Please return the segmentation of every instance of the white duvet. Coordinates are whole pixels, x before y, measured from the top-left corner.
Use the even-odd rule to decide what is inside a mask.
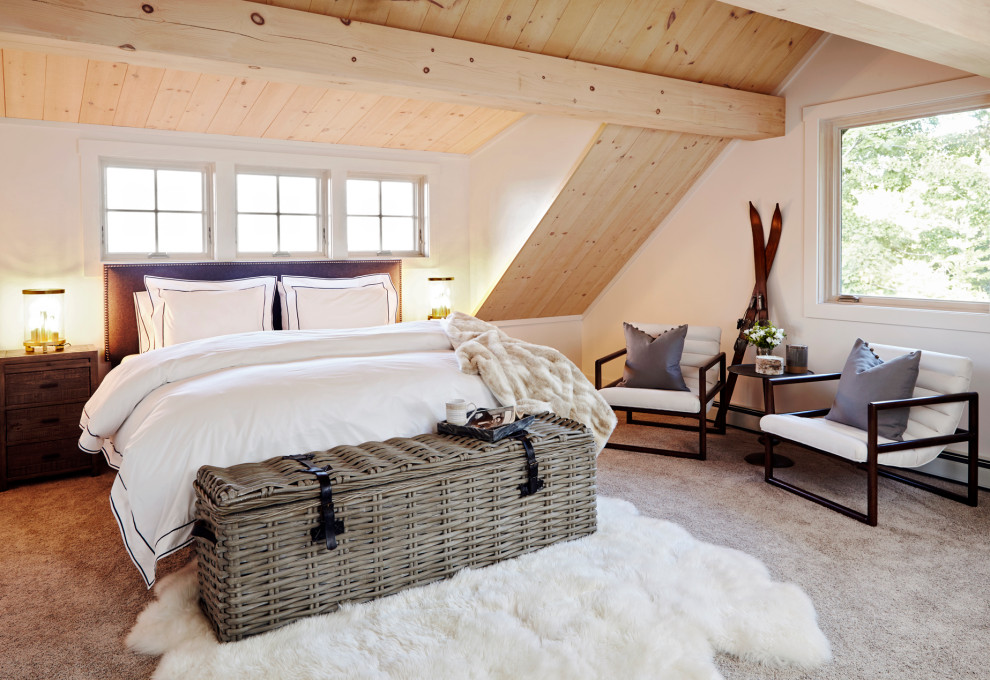
[[[327,331],[292,331],[246,333],[184,343],[137,356],[111,371],[85,407],[80,447],[92,453],[102,452],[118,473],[111,492],[111,503],[128,550],[149,588],[155,581],[155,562],[189,542],[194,510],[193,480],[200,465],[222,466],[395,437],[406,437],[434,431],[436,422],[444,419],[444,402],[459,397],[484,408],[499,405],[479,376],[463,373],[441,322],[423,320],[373,328]]]

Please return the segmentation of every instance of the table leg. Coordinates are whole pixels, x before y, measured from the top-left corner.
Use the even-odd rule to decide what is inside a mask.
[[[773,392],[769,387],[766,379],[762,380],[764,404],[764,414],[771,414],[775,413],[775,408]],[[782,468],[794,466],[793,460],[785,456],[774,453],[772,457],[772,464],[774,468]],[[750,454],[744,457],[745,462],[750,464],[763,466],[765,463],[765,452],[761,451],[757,453]],[[758,440],[761,444],[764,443],[764,437],[769,436],[764,434],[759,436]],[[772,443],[776,444],[777,440]]]

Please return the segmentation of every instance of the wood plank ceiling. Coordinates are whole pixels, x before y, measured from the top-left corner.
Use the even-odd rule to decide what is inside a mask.
[[[0,114],[5,117],[328,143],[461,153],[470,153],[520,118],[523,113],[273,82],[263,80],[207,74],[3,48],[0,81]]]
[[[729,142],[721,138],[609,125],[598,136],[587,155],[476,314],[479,318],[490,320],[581,315],[641,245]]]
[[[307,86],[105,61],[3,48],[0,75],[0,116],[397,148],[470,153],[517,120],[522,113]],[[821,32],[711,0],[269,0],[249,0],[292,9],[585,62],[765,94],[771,93],[819,38]],[[479,311],[483,319],[522,318],[582,313],[724,147],[725,139],[612,125],[605,128],[576,172]]]
[[[384,2],[358,0],[268,0],[270,4],[532,52],[766,94],[772,93],[823,34],[819,31],[711,0],[502,0],[429,0]],[[485,320],[547,317],[582,314],[727,145],[727,139],[610,125],[605,127],[546,215],[476,313]]]

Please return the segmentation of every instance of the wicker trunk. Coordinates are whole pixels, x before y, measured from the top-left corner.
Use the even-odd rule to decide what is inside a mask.
[[[511,439],[490,443],[464,437],[434,434],[340,447],[312,454],[312,459],[280,458],[222,468],[203,466],[196,478],[197,552],[202,605],[220,640],[231,641],[276,628],[301,617],[335,611],[344,602],[362,602],[451,576],[464,567],[481,567],[596,531],[595,446],[591,433],[580,423],[544,414],[528,430],[541,482],[536,483],[523,441]],[[326,537],[326,526],[337,528]]]

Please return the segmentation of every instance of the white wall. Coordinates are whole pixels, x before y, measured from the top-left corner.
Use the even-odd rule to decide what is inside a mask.
[[[787,134],[781,138],[732,144],[717,164],[589,309],[583,323],[583,369],[590,374],[595,359],[623,345],[622,320],[719,325],[723,330],[723,348],[729,355],[737,332],[734,324],[748,306],[754,275],[747,202],[754,202],[768,230],[775,201],[780,203],[783,216],[782,240],[769,282],[770,317],[788,330],[787,342],[809,345],[810,369],[820,372],[839,370],[856,336],[880,343],[906,346],[972,357],[976,365],[973,388],[990,396],[990,357],[985,350],[990,339],[985,333],[941,330],[909,326],[829,320],[804,315],[804,135],[801,108],[810,105],[960,78],[967,74],[832,35],[782,92],[787,101]],[[796,389],[778,394],[778,408],[828,405],[832,387],[818,392]],[[739,380],[733,403],[762,407],[758,381]],[[990,423],[990,399],[982,400],[981,420]],[[981,455],[990,459],[990,441],[985,437]]]
[[[70,343],[102,345],[102,281],[99,263],[97,155],[172,159],[193,153],[221,163],[245,162],[245,158],[279,167],[339,166],[341,162],[407,164],[414,170],[428,168],[431,173],[430,257],[403,260],[404,319],[424,318],[428,312],[427,276],[453,276],[452,308],[472,312],[538,223],[572,173],[597,130],[597,123],[529,115],[470,157],[215,136],[0,119],[0,348],[18,348],[22,338],[22,289],[30,287],[65,287],[67,308],[66,330]],[[522,339],[556,347],[577,364],[582,357],[580,316],[559,319],[504,322],[507,332]]]
[[[581,315],[535,319],[525,319],[493,322],[508,335],[531,343],[553,347],[573,362],[580,367],[582,358],[582,331],[583,321]]]
[[[22,342],[22,289],[30,287],[57,287],[66,288],[66,335],[71,343],[102,345],[102,280],[98,264],[98,225],[91,209],[96,182],[91,165],[80,153],[80,141],[101,140],[116,151],[132,148],[154,155],[156,145],[165,155],[179,146],[214,149],[227,160],[255,155],[278,167],[290,167],[302,157],[308,165],[325,161],[328,166],[345,158],[357,163],[380,162],[383,167],[428,169],[431,173],[430,257],[406,259],[403,264],[403,315],[406,320],[423,319],[428,313],[427,276],[455,276],[452,292],[454,308],[467,309],[470,305],[469,233],[463,226],[468,222],[469,160],[459,155],[373,149],[166,132],[0,119],[0,348],[15,348]]]
[[[63,127],[13,123],[4,121],[0,125],[0,284],[0,348],[17,348],[23,339],[21,289],[26,288],[57,287],[66,289],[66,332],[68,340],[75,344],[102,344],[102,279],[97,276],[85,277],[83,271],[83,234],[81,226],[79,161],[76,152],[78,132]]]
[[[599,127],[596,123],[573,119],[530,115],[515,124],[473,154],[470,161],[471,182],[469,212],[469,226],[471,237],[471,307],[462,311],[476,311],[545,214],[582,158]]]

